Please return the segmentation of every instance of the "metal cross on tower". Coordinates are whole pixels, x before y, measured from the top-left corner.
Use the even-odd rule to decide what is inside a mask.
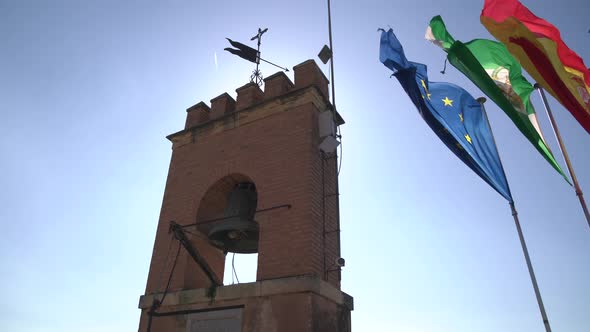
[[[259,28],[258,31],[257,35],[251,38],[251,42],[252,41],[257,39],[257,53],[258,55],[256,61],[256,68],[253,72],[251,77],[250,78],[250,82],[254,82],[260,86],[262,85],[263,76],[259,69],[260,60],[261,60],[260,54],[260,50],[262,35],[269,30],[268,29],[268,28],[263,29]]]

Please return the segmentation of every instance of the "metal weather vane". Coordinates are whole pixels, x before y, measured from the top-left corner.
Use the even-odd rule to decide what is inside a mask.
[[[246,45],[232,40],[228,38],[226,38],[229,42],[234,48],[225,48],[225,50],[231,53],[251,62],[256,63],[256,68],[251,74],[250,81],[255,83],[261,86],[263,82],[263,77],[261,72],[259,69],[260,60],[265,62],[281,69],[285,71],[289,71],[287,68],[279,66],[267,60],[261,58],[260,53],[261,40],[264,33],[268,31],[268,28],[263,29],[259,28],[258,33],[249,40],[257,40],[257,49],[255,49]]]

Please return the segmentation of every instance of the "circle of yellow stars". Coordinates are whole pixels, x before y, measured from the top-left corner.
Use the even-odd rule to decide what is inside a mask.
[[[430,101],[431,97],[431,93],[429,93],[428,89],[424,80],[421,80],[421,84],[424,89],[425,93],[426,91],[426,96],[422,95],[423,98],[428,98]],[[453,100],[449,99],[447,95],[444,99],[441,99],[444,104],[443,106],[448,106],[452,107],[453,105]],[[472,140],[470,136],[468,134],[464,135],[464,136],[466,140],[469,144],[472,144]],[[462,123],[464,120],[463,115],[461,112],[458,115]]]

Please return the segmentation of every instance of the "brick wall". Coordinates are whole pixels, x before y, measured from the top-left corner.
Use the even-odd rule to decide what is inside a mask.
[[[264,92],[256,84],[248,84],[237,89],[236,102],[227,92],[211,100],[211,109],[203,101],[188,109],[185,129],[168,137],[173,143],[173,150],[145,294],[163,291],[178,245],[168,230],[170,220],[183,225],[221,216],[225,202],[225,196],[236,182],[247,180],[254,182],[258,193],[258,210],[289,203],[292,209],[281,209],[255,214],[260,230],[257,281],[297,275],[316,275],[340,288],[340,274],[338,270],[326,272],[335,267],[334,261],[340,255],[336,161],[333,155],[323,155],[318,148],[318,113],[328,109],[328,81],[314,62],[309,60],[294,67],[295,85],[281,72],[266,78]],[[210,287],[207,277],[182,248],[171,284],[171,290]],[[206,259],[219,279],[223,280],[224,254],[206,241],[205,224],[190,230],[197,235],[189,235],[193,244]]]

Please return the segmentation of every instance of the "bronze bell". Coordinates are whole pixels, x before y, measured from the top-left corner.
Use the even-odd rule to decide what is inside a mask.
[[[213,245],[226,252],[241,253],[256,253],[258,250],[259,228],[257,222],[253,220],[257,206],[257,195],[254,183],[245,182],[237,184],[229,195],[224,212],[224,219],[212,227],[208,235],[209,240]]]

